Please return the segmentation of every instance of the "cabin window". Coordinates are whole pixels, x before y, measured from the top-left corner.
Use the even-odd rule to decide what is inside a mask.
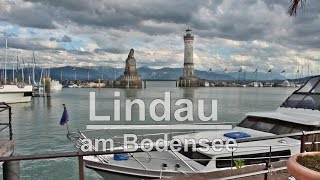
[[[275,125],[274,123],[266,121],[257,121],[253,127],[254,129],[265,132],[270,132],[270,131]]]
[[[288,124],[280,123],[278,125],[273,128],[272,128],[270,132],[274,134],[288,134],[292,132],[293,130],[293,128],[291,124],[287,123]]]
[[[283,103],[282,107],[289,107],[296,108],[296,106],[302,101],[305,96],[306,95],[297,94],[293,94]]]
[[[281,107],[285,107],[300,108],[318,110],[320,110],[320,97],[319,95],[311,94],[293,94],[285,101]]]
[[[258,117],[248,116],[241,122],[237,125],[240,127],[248,128],[256,130],[270,133],[279,135],[281,134],[285,134],[298,132],[315,130],[314,126],[309,126],[295,123],[272,119],[273,118]],[[299,136],[294,138],[299,139]]]
[[[183,148],[178,152],[188,158],[193,160],[198,163],[205,166],[209,163],[212,158],[206,155],[196,151],[194,153],[190,147],[188,150],[189,151],[184,151],[184,148]]]
[[[262,153],[252,154],[242,155],[234,156],[233,159],[241,159],[245,161],[245,165],[259,164],[268,162],[269,160],[269,156],[270,156],[269,152],[264,152],[266,153]],[[290,158],[288,157],[286,157],[291,155],[290,150],[285,150],[283,151],[275,151],[271,152],[271,162],[280,161],[278,160]],[[230,156],[226,157],[220,157],[216,159],[216,168],[222,168],[231,167],[231,161],[232,157]],[[235,163],[233,163],[233,166],[235,166]]]
[[[312,78],[299,90],[297,91],[300,93],[305,93],[311,91],[312,88],[318,83],[319,79],[319,77],[314,77],[316,78]]]
[[[27,96],[32,96],[32,92],[24,92],[24,96],[26,97]]]
[[[320,77],[314,77],[309,80],[304,86],[292,94],[281,106],[282,107],[301,108],[307,109],[320,110]]]
[[[318,83],[316,87],[310,92],[314,93],[320,93],[320,83]]]

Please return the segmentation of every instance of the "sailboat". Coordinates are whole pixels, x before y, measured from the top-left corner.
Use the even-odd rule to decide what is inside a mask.
[[[4,74],[3,82],[0,83],[0,102],[11,103],[15,103],[30,102],[32,97],[32,85],[26,84],[22,81],[18,83],[17,81],[15,84],[14,79],[12,83],[7,82],[7,37],[6,40],[5,45],[6,43],[5,55],[4,70],[3,68]],[[13,71],[14,74],[14,68],[12,71]]]

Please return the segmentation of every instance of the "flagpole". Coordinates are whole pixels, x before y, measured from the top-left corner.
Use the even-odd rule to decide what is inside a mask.
[[[62,104],[64,110],[63,113],[62,117],[60,121],[60,125],[66,125],[67,131],[67,135],[68,139],[70,139],[69,134],[70,136],[70,132],[68,124],[69,118],[67,111],[66,106],[65,104]]]
[[[66,126],[68,134],[69,136],[70,133],[68,123],[67,121]]]

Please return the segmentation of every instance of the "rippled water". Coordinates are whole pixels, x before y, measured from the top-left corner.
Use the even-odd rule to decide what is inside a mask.
[[[171,92],[172,105],[178,98],[186,98],[195,101],[199,99],[209,100],[210,99],[218,99],[218,121],[237,122],[241,121],[247,111],[257,111],[274,110],[285,100],[287,96],[296,89],[290,88],[206,88],[201,87],[197,88],[175,88],[175,82],[147,82],[147,89],[80,89],[65,89],[49,98],[33,98],[32,103],[18,104],[12,105],[13,111],[13,130],[15,142],[15,154],[27,154],[48,153],[72,151],[76,150],[73,141],[69,141],[66,137],[66,129],[59,124],[62,112],[62,108],[61,104],[65,103],[68,109],[70,120],[69,124],[72,130],[80,129],[84,130],[89,122],[89,92],[96,92],[96,107],[97,115],[113,115],[113,109],[114,91],[119,91],[121,94],[120,100],[141,98],[148,104],[152,100],[158,98],[164,98],[164,91]],[[21,162],[21,179],[45,179],[49,180],[62,179],[77,179],[78,175],[77,158],[60,158],[62,159],[26,161]],[[103,179],[97,174],[91,170],[85,168],[85,173],[86,179]],[[134,119],[138,118],[136,109],[133,109],[133,119],[131,122],[119,121],[123,124],[141,124],[141,122]],[[154,124],[147,115],[146,123]],[[4,114],[0,114],[1,121],[6,121]],[[122,104],[122,115],[124,111],[124,104]],[[146,113],[148,116],[148,107]]]

